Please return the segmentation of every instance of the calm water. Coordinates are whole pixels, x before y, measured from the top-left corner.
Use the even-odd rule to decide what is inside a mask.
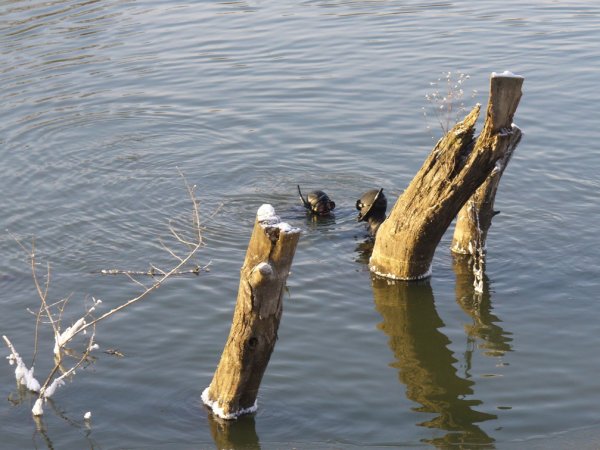
[[[37,427],[31,416],[32,395],[17,390],[10,365],[0,363],[0,434],[3,448],[274,448],[445,447],[456,442],[497,448],[598,448],[600,444],[600,325],[598,250],[600,134],[598,125],[600,56],[600,7],[589,1],[439,1],[189,1],[9,1],[0,6],[0,146],[1,152],[0,333],[8,335],[28,362],[32,357],[34,318],[25,310],[38,305],[26,257],[9,233],[29,242],[35,235],[38,259],[52,264],[51,301],[71,296],[69,319],[81,313],[89,296],[103,299],[106,309],[135,294],[136,286],[126,279],[98,275],[95,271],[110,268],[137,270],[170,263],[158,240],[168,234],[168,218],[184,219],[189,204],[177,167],[199,188],[207,245],[198,256],[199,264],[213,262],[210,274],[173,280],[152,297],[99,326],[96,339],[103,349],[115,348],[126,355],[120,359],[99,351],[97,361],[59,391]],[[467,270],[449,254],[450,231],[439,246],[429,283],[392,285],[371,279],[363,256],[364,229],[355,222],[354,201],[367,189],[383,186],[391,202],[396,200],[441,134],[435,121],[422,116],[433,83],[445,72],[470,74],[465,86],[465,103],[486,103],[489,73],[508,69],[525,77],[524,95],[515,120],[526,134],[501,182],[496,204],[500,211],[489,234],[486,291],[478,303]],[[264,202],[272,203],[285,220],[304,229],[293,265],[277,346],[260,390],[258,414],[229,424],[217,423],[200,403],[200,394],[210,381],[229,330],[241,266],[256,210]],[[307,190],[324,188],[338,204],[335,219],[311,223],[301,211],[295,189],[297,182]],[[48,330],[35,368],[39,379],[50,369]],[[93,412],[90,425],[83,422],[85,411]]]

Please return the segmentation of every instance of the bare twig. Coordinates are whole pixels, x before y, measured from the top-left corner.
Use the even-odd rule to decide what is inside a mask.
[[[98,273],[104,275],[125,275],[131,278],[134,276],[148,276],[153,277],[166,275],[165,271],[155,268],[153,271],[151,265],[151,270],[145,271],[124,270],[118,269],[103,269],[94,273]],[[203,272],[209,272],[210,263],[203,266],[197,265],[191,269],[179,270],[171,274],[170,276],[179,276],[193,274],[197,275]],[[137,280],[133,280],[135,283],[140,284]],[[145,288],[147,286],[141,285]]]
[[[84,362],[89,361],[90,354],[97,346],[94,342],[97,323],[145,298],[160,287],[172,276],[186,274],[198,274],[202,271],[208,271],[209,264],[202,267],[198,265],[190,269],[185,268],[204,244],[198,204],[195,194],[196,186],[191,186],[181,171],[178,172],[183,179],[192,205],[192,238],[186,237],[169,222],[168,226],[176,241],[188,247],[185,256],[181,256],[162,242],[161,244],[177,262],[171,269],[162,269],[151,263],[149,271],[144,272],[115,270],[101,270],[101,274],[124,274],[143,289],[140,294],[126,301],[107,312],[96,317],[92,314],[101,301],[92,298],[94,302],[76,322],[62,332],[61,328],[62,317],[69,297],[49,305],[48,298],[51,270],[47,263],[45,282],[41,282],[36,269],[35,241],[32,241],[31,249],[26,248],[17,237],[13,237],[20,247],[28,254],[34,283],[40,302],[40,306],[37,312],[31,312],[36,316],[34,348],[34,362],[38,351],[38,336],[40,324],[47,323],[51,325],[55,341],[55,363],[41,387],[33,377],[33,361],[31,369],[27,369],[7,337],[3,336],[12,353],[11,361],[18,361],[20,369],[16,374],[18,380],[32,390],[40,393],[32,411],[35,416],[43,414],[43,402],[53,394],[57,387],[64,383],[64,379],[75,372]],[[70,355],[66,346],[77,336],[86,332],[90,327],[93,331],[83,352],[74,365],[67,369],[62,366],[63,354]],[[149,275],[157,279],[150,285],[146,285],[135,279],[135,276]],[[31,379],[36,383],[24,383]],[[59,371],[64,372],[57,377]],[[35,389],[29,387],[34,385]]]
[[[145,290],[148,288],[147,286],[136,279],[129,273],[125,273],[126,276],[133,282],[141,287]]]
[[[176,259],[180,261],[182,261],[182,258],[176,254],[175,254],[173,250],[172,250],[166,245],[162,239],[159,239],[159,241],[164,250],[165,250],[172,256]]]

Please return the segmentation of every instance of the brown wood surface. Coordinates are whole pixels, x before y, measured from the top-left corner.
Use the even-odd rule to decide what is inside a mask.
[[[211,384],[203,394],[203,399],[219,417],[228,419],[236,418],[238,414],[250,411],[254,407],[262,378],[274,348],[282,310],[282,301],[286,283],[301,230],[282,227],[277,224],[260,223],[257,218],[249,243],[244,263],[241,269],[239,289],[230,333]]]
[[[408,280],[424,278],[430,275],[431,264],[435,250],[444,233],[465,203],[485,181],[492,172],[498,161],[503,159],[510,144],[514,142],[512,120],[520,98],[523,79],[519,77],[499,75],[491,78],[490,96],[483,129],[478,139],[474,141],[475,126],[480,110],[479,104],[439,141],[407,188],[397,201],[390,214],[378,231],[369,265],[373,272],[385,277]]]

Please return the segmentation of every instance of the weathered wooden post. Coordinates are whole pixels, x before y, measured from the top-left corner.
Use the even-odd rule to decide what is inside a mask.
[[[520,91],[523,81],[523,77],[503,75],[499,76],[492,76],[491,89],[496,90],[496,94],[490,93],[490,101],[494,98],[495,104],[488,108],[488,113],[496,116],[491,122],[495,128],[484,135],[485,129],[480,139],[487,139],[486,145],[493,145],[492,137],[494,133],[500,133],[503,138],[497,145],[504,147],[504,153],[486,180],[463,206],[458,214],[451,249],[454,253],[475,255],[477,247],[484,249],[488,231],[491,225],[492,219],[498,212],[494,211],[494,203],[497,190],[500,180],[522,136],[521,130],[512,122],[513,116],[520,99]]]
[[[523,78],[506,72],[499,75],[492,73],[490,95],[486,118],[482,132],[475,143],[473,137],[480,108],[478,104],[463,121],[458,123],[439,141],[407,188],[397,201],[389,216],[379,228],[369,264],[371,271],[384,277],[407,280],[426,278],[430,275],[431,263],[436,248],[444,233],[461,208],[494,169],[497,163],[503,159],[515,132],[510,124],[519,102]]]
[[[282,299],[286,282],[300,235],[300,230],[280,221],[271,205],[262,205],[258,211],[244,263],[241,269],[239,290],[230,333],[219,363],[211,383],[202,394],[202,399],[206,405],[212,408],[213,413],[224,419],[234,419],[243,414],[255,411],[257,395],[262,378],[274,348],[282,311]]]

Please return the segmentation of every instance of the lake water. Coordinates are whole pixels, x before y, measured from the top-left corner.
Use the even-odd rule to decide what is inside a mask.
[[[40,271],[51,265],[50,301],[71,296],[64,321],[79,317],[93,296],[104,300],[104,311],[133,296],[139,288],[126,278],[99,275],[101,269],[146,270],[151,263],[166,268],[173,259],[161,247],[159,238],[169,236],[168,219],[185,220],[189,201],[178,169],[198,188],[207,242],[196,260],[211,264],[211,273],[173,279],[154,295],[97,326],[98,358],[58,391],[37,425],[30,412],[35,397],[16,388],[11,365],[0,363],[0,434],[3,448],[123,448],[156,449],[221,448],[310,449],[478,446],[489,448],[598,448],[600,444],[600,322],[598,224],[600,217],[600,125],[600,5],[590,1],[342,1],[141,1],[11,0],[0,4],[0,211],[0,333],[8,336],[29,365],[33,352],[35,318],[28,311],[39,304],[24,250],[13,239],[35,244]],[[525,76],[524,94],[515,119],[525,135],[502,179],[496,202],[497,216],[489,233],[485,293],[477,298],[468,270],[449,253],[452,226],[437,249],[430,281],[406,285],[372,279],[366,265],[364,228],[356,222],[355,200],[366,190],[383,186],[391,204],[403,192],[442,132],[425,97],[445,73],[470,75],[464,84],[464,105],[486,104],[490,72],[508,70]],[[262,203],[271,203],[286,221],[303,229],[289,280],[279,338],[260,390],[257,413],[231,423],[218,423],[202,405],[199,394],[210,382],[228,333],[242,264],[256,211]],[[334,219],[313,222],[304,215],[296,191],[297,183],[307,191],[324,188],[337,204]],[[51,367],[51,337],[47,324],[41,333],[35,373],[41,380]],[[124,358],[102,352],[116,348]]]

